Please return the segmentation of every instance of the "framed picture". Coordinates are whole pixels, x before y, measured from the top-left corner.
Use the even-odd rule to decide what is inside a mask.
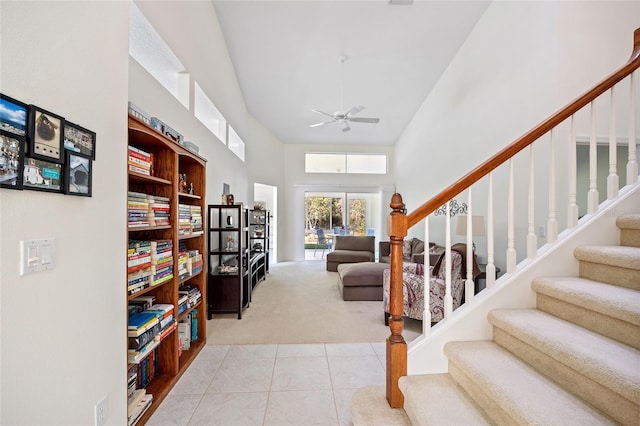
[[[24,189],[39,190],[53,192],[62,192],[62,179],[63,165],[45,160],[29,157],[25,157],[23,175],[23,185]]]
[[[25,138],[5,131],[0,131],[0,187],[14,189],[22,189],[23,183],[23,173]]]
[[[29,132],[30,138],[29,153],[30,157],[42,159],[51,162],[64,163],[63,146],[64,118],[44,110],[31,104],[29,118]]]
[[[64,148],[67,150],[85,155],[95,161],[95,153],[96,133],[68,121],[65,121],[64,126]]]
[[[0,93],[0,130],[22,137],[26,137],[28,110],[28,106],[22,102]]]
[[[79,154],[70,151],[66,151],[66,164],[64,182],[64,194],[91,197],[92,193],[92,161],[90,157]]]

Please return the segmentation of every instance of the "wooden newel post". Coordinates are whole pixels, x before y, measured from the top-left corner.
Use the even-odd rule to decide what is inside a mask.
[[[407,218],[401,194],[395,193],[392,197],[390,205],[392,211],[388,218],[387,230],[390,239],[391,259],[389,325],[391,333],[386,342],[386,395],[388,402],[392,408],[403,408],[404,398],[398,386],[398,379],[407,374],[407,345],[402,335],[403,327],[403,267],[402,250],[404,238],[407,234]]]

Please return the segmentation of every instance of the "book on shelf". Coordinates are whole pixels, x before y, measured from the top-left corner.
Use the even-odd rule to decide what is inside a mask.
[[[128,405],[127,409],[128,415],[132,413],[136,407],[146,394],[146,389],[142,388],[144,389],[138,389],[134,390],[132,394],[128,398],[127,405]]]
[[[143,312],[129,316],[128,319],[128,330],[133,331],[142,331],[158,322],[157,316],[153,313],[148,313],[144,310]]]
[[[160,343],[160,339],[154,339],[146,345],[139,350],[135,351],[128,350],[128,362],[138,364],[150,354]]]
[[[162,330],[160,321],[159,321],[141,333],[129,331],[128,334],[128,350],[140,351],[143,347],[154,339]]]
[[[137,305],[141,307],[143,311],[149,309],[154,303],[156,299],[157,298],[153,295],[146,295],[142,296],[139,296],[129,301],[129,305]]]
[[[145,394],[141,400],[134,408],[130,414],[128,412],[127,426],[134,426],[142,416],[149,408],[152,402],[153,398],[152,394]]]
[[[171,321],[168,326],[161,331],[159,335],[159,339],[160,341],[164,340],[167,336],[175,330],[177,329],[177,321],[173,318],[171,318]]]
[[[191,313],[186,318],[178,323],[178,331],[182,345],[182,350],[189,350],[191,343]]]

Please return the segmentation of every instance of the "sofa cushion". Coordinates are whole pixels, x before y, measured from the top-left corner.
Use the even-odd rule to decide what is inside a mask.
[[[373,261],[375,257],[374,253],[368,251],[346,250],[335,250],[327,254],[327,262],[351,263],[360,262],[369,262]]]

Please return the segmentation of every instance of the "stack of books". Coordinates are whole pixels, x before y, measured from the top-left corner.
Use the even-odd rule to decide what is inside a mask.
[[[178,305],[178,315],[180,315],[186,311],[189,307],[189,298],[188,294],[179,294]]]
[[[160,342],[156,337],[161,330],[160,322],[156,313],[145,311],[128,316],[128,362],[136,364],[140,363],[143,359],[150,355]]]
[[[200,290],[197,286],[187,285],[183,285],[179,287],[179,291],[178,292],[180,297],[187,296],[187,308],[193,307],[202,299],[202,295]]]
[[[187,266],[189,257],[188,252],[182,245],[179,246],[178,257],[178,276],[179,280],[183,280],[189,277],[189,274]]]
[[[151,246],[150,241],[138,240],[130,240],[127,253],[128,261],[128,279],[127,283],[129,296],[146,288],[150,285],[151,267],[152,263],[151,254]]]
[[[137,173],[149,176],[153,175],[152,170],[152,166],[153,162],[152,158],[152,154],[130,145],[128,147],[128,170]]]
[[[178,231],[179,235],[188,235],[192,233],[191,218],[191,205],[179,204]]]
[[[176,322],[174,318],[174,304],[155,304],[151,306],[152,307],[144,312],[155,313],[160,322],[160,331],[158,335],[159,340],[161,341],[173,331],[176,329]]]
[[[168,239],[160,240],[150,241],[151,277],[151,285],[158,285],[168,281],[174,277],[173,270],[173,245],[172,240]]]
[[[193,205],[190,207],[192,234],[199,235],[203,233],[203,228],[202,211],[201,206]]]
[[[138,389],[129,397],[128,402],[128,426],[134,426],[151,405],[153,398],[152,394],[147,394],[145,389]]]
[[[201,253],[197,250],[189,250],[188,255],[187,270],[190,276],[194,276],[203,271],[203,258]]]
[[[182,350],[189,350],[191,342],[191,314],[188,314],[185,319],[181,320],[178,325],[178,335],[180,343]]]
[[[148,218],[150,226],[170,226],[170,209],[169,198],[156,195],[148,195],[147,200],[149,209],[148,214]]]
[[[149,210],[148,195],[140,192],[128,191],[128,228],[149,226],[148,212]]]

